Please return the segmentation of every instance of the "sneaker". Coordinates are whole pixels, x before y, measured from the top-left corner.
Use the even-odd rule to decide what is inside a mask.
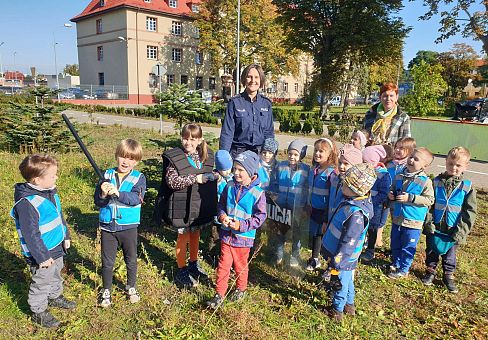
[[[320,260],[317,258],[310,258],[307,263],[306,270],[309,271],[313,271],[318,268],[320,267]]]
[[[138,292],[135,287],[130,287],[127,291],[127,293],[129,300],[132,304],[137,303],[140,301],[140,296]]]
[[[344,314],[349,314],[347,315],[355,316],[355,305],[353,304],[346,304],[344,308]]]
[[[202,280],[206,280],[208,279],[208,275],[200,266],[198,262],[199,261],[190,261],[188,267],[188,271],[192,278],[198,281]]]
[[[328,317],[338,322],[342,321],[344,313],[338,311],[334,308],[332,306],[328,308],[325,311]]]
[[[62,295],[60,295],[60,296],[54,299],[49,299],[48,301],[48,305],[52,307],[55,307],[65,309],[73,309],[77,306],[76,302],[68,300]]]
[[[366,251],[362,253],[360,257],[362,261],[369,262],[374,259],[375,251],[372,249],[366,249]]]
[[[404,272],[396,271],[395,272],[391,272],[386,276],[391,279],[400,279],[408,277],[408,272]]]
[[[241,300],[246,295],[246,291],[241,291],[240,289],[236,288],[232,293],[229,298],[230,301],[235,302]]]
[[[45,310],[44,312],[38,313],[34,313],[32,316],[32,321],[44,327],[49,328],[53,328],[57,327],[61,324],[60,323],[49,311]]]
[[[105,308],[109,307],[112,304],[111,299],[111,293],[109,289],[103,289],[100,294],[99,301],[98,303],[100,307]]]
[[[207,307],[211,308],[212,309],[216,309],[222,305],[223,303],[223,298],[218,294],[216,294],[212,299],[206,302]]]
[[[435,273],[434,273],[427,271],[421,281],[422,281],[423,284],[427,286],[431,286],[435,277]]]
[[[449,292],[454,294],[458,293],[458,289],[455,283],[453,275],[444,275],[443,278],[443,282],[446,286],[449,291]]]
[[[197,285],[197,281],[191,276],[189,272],[188,267],[185,267],[178,269],[178,271],[174,281],[175,281],[176,286],[183,289],[189,289],[196,286]]]
[[[396,272],[398,271],[398,267],[394,265],[390,265],[389,268],[390,272]]]
[[[298,257],[296,257],[292,255],[290,258],[290,267],[297,267],[299,266],[299,262],[297,258]]]

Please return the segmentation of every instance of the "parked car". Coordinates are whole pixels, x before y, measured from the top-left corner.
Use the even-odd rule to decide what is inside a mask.
[[[68,91],[74,94],[76,99],[96,99],[96,97],[95,95],[91,95],[89,91],[85,89],[75,88],[69,88]]]
[[[119,96],[118,93],[112,92],[106,89],[99,89],[95,91],[96,100],[97,99],[107,99],[111,100],[114,99],[118,99]]]
[[[76,99],[75,94],[67,90],[63,91],[60,91],[58,95],[60,99]]]
[[[329,105],[334,106],[340,106],[342,101],[341,98],[341,96],[335,96],[331,98],[328,102]]]
[[[461,102],[455,103],[455,113],[453,119],[458,120],[477,121],[482,122],[488,120],[488,98],[479,98],[477,99],[469,100]]]
[[[368,100],[368,105],[375,105],[375,104],[380,102],[379,98],[375,97],[370,97]]]

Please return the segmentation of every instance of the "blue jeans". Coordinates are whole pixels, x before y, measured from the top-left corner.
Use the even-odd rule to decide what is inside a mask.
[[[350,304],[350,305],[354,304],[355,291],[354,284],[354,270],[350,271],[343,271],[339,272],[339,278],[342,284],[342,288],[339,292],[335,292],[332,300],[332,304],[333,308],[339,312],[343,312],[345,304]]]
[[[442,260],[442,268],[445,275],[454,274],[456,267],[456,254],[458,246],[457,244],[453,245],[447,252],[447,253],[443,255],[439,255],[434,251],[430,248],[431,240],[432,236],[427,234],[426,239],[427,248],[426,246],[426,258],[425,263],[429,272],[435,273],[440,257]]]
[[[391,232],[391,249],[392,265],[397,268],[403,273],[408,273],[413,261],[416,250],[417,245],[421,235],[421,229],[416,229],[404,227],[393,224]]]

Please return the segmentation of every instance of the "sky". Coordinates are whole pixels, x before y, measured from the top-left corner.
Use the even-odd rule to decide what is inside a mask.
[[[65,23],[70,23],[70,19],[83,11],[90,1],[86,0],[20,0],[14,1],[0,0],[0,43],[5,42],[0,48],[0,64],[4,71],[16,69],[21,72],[30,74],[30,67],[35,66],[38,73],[55,74],[54,49],[54,39],[57,43],[56,48],[57,69],[60,73],[66,64],[78,63],[76,40],[76,24],[71,22],[72,28],[63,27]],[[454,43],[466,43],[474,47],[480,54],[483,48],[480,42],[458,36],[451,38],[440,44],[433,43],[438,35],[439,17],[426,21],[419,21],[418,17],[426,11],[419,0],[412,1],[404,0],[404,8],[399,14],[403,19],[406,25],[413,28],[405,42],[404,51],[404,62],[406,66],[419,50],[448,51]]]

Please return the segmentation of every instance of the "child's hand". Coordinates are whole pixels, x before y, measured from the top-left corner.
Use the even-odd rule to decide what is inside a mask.
[[[49,259],[39,264],[39,267],[42,268],[49,268],[54,262],[55,261],[51,258],[49,258]]]
[[[206,183],[208,179],[206,175],[205,177],[205,174],[200,174],[196,176],[196,181],[198,184],[202,184]]]
[[[102,198],[104,198],[108,196],[108,192],[110,188],[111,184],[112,183],[107,182],[103,182],[100,187],[102,192],[101,195]]]
[[[394,191],[389,191],[388,194],[388,198],[389,200],[393,201],[395,200],[395,196],[393,192]]]
[[[64,247],[66,250],[70,248],[71,242],[71,241],[67,239],[65,240],[64,241]]]
[[[108,191],[107,193],[109,196],[113,196],[114,195],[118,197],[119,197],[120,194],[118,190],[114,185],[110,184],[111,186]]]
[[[398,202],[408,202],[409,196],[409,194],[407,193],[401,193],[403,194],[399,194],[395,196],[395,200]]]
[[[322,226],[322,235],[325,235],[325,233],[327,229],[327,222],[324,222]]]
[[[238,231],[240,230],[240,225],[239,221],[232,219],[230,219],[229,226],[232,229]]]

